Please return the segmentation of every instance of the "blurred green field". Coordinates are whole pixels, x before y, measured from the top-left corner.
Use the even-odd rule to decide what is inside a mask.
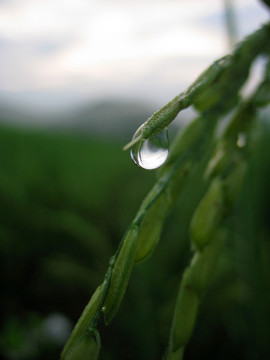
[[[108,140],[54,132],[0,127],[0,256],[1,278],[1,318],[0,351],[2,358],[8,360],[57,359],[70,329],[69,324],[74,325],[97,285],[102,281],[109,261],[142,200],[155,181],[155,173],[139,169],[131,162],[128,154],[122,151],[123,144],[116,140]],[[269,226],[270,174],[270,132],[268,124],[262,123],[259,130],[258,140],[251,159],[246,181],[232,215],[227,221],[230,237],[211,287],[203,299],[195,331],[186,352],[186,359],[270,359],[270,230]],[[189,261],[188,225],[192,213],[205,188],[200,175],[188,185],[168,219],[159,245],[151,258],[144,263],[136,265],[122,306],[116,318],[110,326],[101,328],[102,349],[100,359],[105,360],[160,359],[166,347],[176,294],[182,271]],[[52,326],[48,328],[48,319],[53,319],[53,314],[58,314]],[[57,337],[52,331],[60,325]],[[61,329],[59,313],[64,324]]]

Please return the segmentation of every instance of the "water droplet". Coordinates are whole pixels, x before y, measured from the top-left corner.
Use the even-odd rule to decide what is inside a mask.
[[[134,146],[131,150],[131,158],[138,166],[148,170],[155,169],[159,167],[164,164],[168,156],[169,151],[168,150],[168,132],[167,128],[158,134],[146,140],[142,140]],[[134,135],[133,139],[137,137],[140,134],[141,128],[139,128]]]

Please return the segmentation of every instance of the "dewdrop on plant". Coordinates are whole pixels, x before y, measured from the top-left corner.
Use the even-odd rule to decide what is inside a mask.
[[[130,153],[131,157],[135,164],[142,168],[149,170],[155,169],[159,167],[164,164],[167,159],[169,151],[168,150],[169,143],[168,138],[168,131],[166,127],[164,130],[157,134],[147,139],[143,139],[133,146]],[[133,137],[133,140],[139,136],[142,126],[136,132]]]

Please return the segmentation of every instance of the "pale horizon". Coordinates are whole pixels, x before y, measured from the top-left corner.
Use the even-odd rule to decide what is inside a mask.
[[[82,103],[106,99],[123,99],[153,103],[158,106],[164,104],[188,86],[214,60],[230,52],[224,19],[224,1],[218,0],[162,1],[140,0],[135,2],[119,0],[110,1],[68,0],[38,0],[1,0],[0,6],[0,102],[5,101],[38,110],[56,110]],[[259,27],[269,17],[262,3],[255,0],[239,0],[234,2],[237,22],[239,40]]]

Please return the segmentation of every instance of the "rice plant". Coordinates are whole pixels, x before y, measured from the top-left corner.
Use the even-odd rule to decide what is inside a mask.
[[[248,170],[251,154],[256,151],[259,125],[266,115],[270,97],[270,24],[267,23],[237,46],[232,53],[217,60],[184,92],[178,95],[170,102],[154,114],[139,128],[131,142],[124,147],[125,151],[131,149],[132,158],[140,167],[148,169],[160,166],[157,181],[142,203],[110,261],[103,282],[95,291],[77,323],[61,354],[61,360],[98,359],[101,343],[99,330],[102,320],[107,326],[111,323],[118,311],[125,293],[134,265],[154,255],[154,250],[158,243],[168,215],[172,213],[179,196],[184,193],[188,184],[198,177],[202,178],[206,189],[189,221],[190,225],[189,237],[192,254],[188,265],[179,279],[179,285],[167,348],[164,348],[164,360],[178,360],[185,358],[184,351],[191,338],[200,310],[201,300],[218,268],[224,247],[230,236],[230,228],[227,220],[232,214]],[[176,136],[168,153],[166,129],[181,111],[191,106],[195,108],[198,115]],[[263,59],[264,73],[256,88],[247,96],[244,91],[252,66],[259,59]]]

